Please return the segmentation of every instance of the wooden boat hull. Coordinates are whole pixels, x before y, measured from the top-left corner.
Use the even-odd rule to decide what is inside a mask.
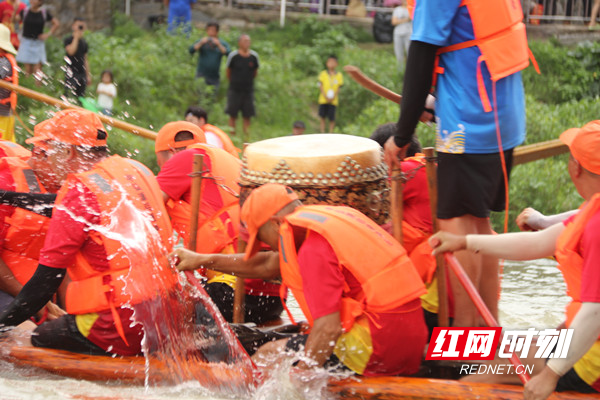
[[[481,400],[514,399],[523,399],[523,391],[521,386],[468,383],[450,380],[406,377],[353,377],[341,380],[331,379],[327,389],[333,398],[346,399],[385,400],[408,399],[461,399],[476,398]],[[142,357],[122,357],[92,356],[51,349],[37,348],[29,346],[13,346],[8,353],[1,357],[18,365],[37,367],[62,376],[93,381],[116,381],[129,384],[144,384],[146,380],[146,360]],[[252,383],[239,376],[239,371],[223,363],[206,363],[195,366],[201,384],[209,388],[231,387],[232,381],[250,388]],[[163,384],[171,382],[168,374],[158,362],[151,361],[151,366],[154,371],[149,378],[151,384]],[[569,393],[555,393],[550,399],[565,400],[574,400],[596,398],[600,399],[600,395]]]

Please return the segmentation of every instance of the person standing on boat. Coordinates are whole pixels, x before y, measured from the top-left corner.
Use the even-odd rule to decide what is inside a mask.
[[[521,7],[508,0],[493,0],[482,2],[475,0],[447,0],[442,2],[429,0],[408,0],[408,7],[413,9],[413,29],[404,80],[403,99],[396,135],[385,144],[385,159],[389,166],[399,166],[424,108],[430,88],[435,86],[436,146],[438,154],[438,203],[437,215],[441,229],[455,233],[493,234],[489,220],[490,211],[503,211],[512,161],[513,148],[522,143],[525,137],[525,100],[520,71],[528,65],[529,55]],[[497,258],[459,251],[456,255],[494,316],[498,316],[499,267]],[[454,297],[454,327],[478,326],[480,319],[473,304],[455,277],[451,274],[450,281]]]
[[[250,233],[245,255],[203,255],[180,249],[171,254],[178,262],[178,270],[212,268],[245,277],[271,279],[282,278],[282,288],[288,287],[292,291],[311,327],[310,334],[268,343],[260,348],[254,357],[265,359],[288,350],[298,351],[303,349],[307,357],[298,363],[300,368],[309,368],[330,363],[341,364],[355,372],[366,376],[415,374],[418,370],[427,338],[427,333],[419,298],[426,291],[423,283],[406,252],[396,240],[362,213],[349,207],[317,205],[303,207],[293,189],[279,184],[266,184],[252,191],[242,207],[241,218]],[[261,241],[279,252],[258,252]]]
[[[578,213],[541,231],[513,233],[497,235],[455,235],[443,231],[431,237],[430,242],[436,253],[463,250],[505,259],[526,260],[555,256],[567,286],[567,293],[572,300],[566,309],[566,327],[573,330],[573,335],[566,358],[534,359],[535,346],[528,352],[529,358],[521,361],[534,366],[534,376],[525,386],[525,399],[546,399],[554,390],[561,391],[571,390],[586,393],[600,392],[600,289],[600,269],[597,264],[600,257],[600,120],[595,120],[580,128],[570,129],[561,134],[560,138],[570,149],[568,172],[578,192],[585,200]],[[516,375],[492,375],[473,375],[464,379],[503,383],[519,383]],[[536,343],[535,337],[531,343]]]
[[[134,319],[133,309],[138,305],[176,289],[178,284],[177,274],[168,265],[166,257],[172,234],[172,230],[157,183],[150,170],[135,161],[108,155],[107,134],[97,115],[84,110],[70,109],[56,113],[39,136],[27,140],[33,143],[43,142],[47,145],[49,159],[58,181],[62,182],[36,271],[7,309],[0,314],[0,325],[18,325],[37,312],[48,302],[63,280],[68,269],[71,280],[67,289],[66,310],[68,314],[38,326],[31,338],[33,346],[59,349],[89,354],[137,355],[142,351],[143,326]],[[132,228],[142,250],[128,241]]]
[[[157,177],[170,216],[174,227],[187,244],[190,236],[191,198],[191,177],[194,155],[199,154],[204,155],[204,170],[206,171],[202,185],[196,247],[198,252],[231,254],[236,252],[240,228],[239,223],[238,181],[241,167],[240,160],[221,149],[206,144],[201,129],[191,123],[179,121],[166,124],[158,133],[155,147],[161,170]],[[279,285],[258,280],[246,279],[245,284],[246,291],[245,302],[245,322],[261,323],[278,319],[283,309],[279,296]],[[226,320],[231,322],[233,318],[233,308],[235,277],[231,275],[209,271],[207,275],[208,280],[205,288]]]

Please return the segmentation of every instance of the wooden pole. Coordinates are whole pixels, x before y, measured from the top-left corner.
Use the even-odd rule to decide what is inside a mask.
[[[447,284],[445,263],[442,254],[436,257],[436,272],[438,295],[438,325],[442,327],[449,326]],[[431,215],[433,227],[433,232],[436,233],[439,229],[437,218],[437,181],[436,164],[434,160],[434,149],[430,147],[423,149],[426,159],[426,169],[429,193],[430,201]]]
[[[403,183],[401,179],[403,178],[401,169],[395,169],[392,171],[391,190],[391,207],[392,229],[393,237],[403,246],[403,233],[402,229],[403,213]]]
[[[0,79],[0,88],[8,89],[15,92],[20,95],[28,97],[62,109],[78,109],[82,110],[83,108],[47,95],[21,86],[16,85]],[[156,133],[150,130],[122,121],[115,118],[96,113],[102,122],[108,125],[139,136],[154,140],[156,139]]]
[[[195,154],[193,161],[193,172],[191,188],[191,209],[189,243],[188,241],[187,248],[192,251],[196,251],[197,239],[198,221],[200,205],[202,184],[202,173],[204,166],[204,155],[200,154]]]
[[[245,283],[243,278],[236,277],[234,292],[233,320],[233,323],[245,323],[245,311],[244,307],[245,301]],[[238,240],[238,244],[237,253],[244,253],[246,249],[247,243],[239,237]],[[242,149],[242,158],[248,144],[249,143],[244,143]]]
[[[498,323],[489,310],[475,287],[462,267],[456,258],[452,253],[444,253],[444,257],[450,268],[456,275],[459,281],[473,302],[488,327],[499,327]],[[526,384],[530,378],[519,358],[517,354],[513,353],[510,359],[511,362],[517,371],[520,365],[523,372],[518,374],[523,384]]]

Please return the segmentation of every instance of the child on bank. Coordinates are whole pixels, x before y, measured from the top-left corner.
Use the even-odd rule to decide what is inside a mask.
[[[112,116],[112,111],[114,104],[114,100],[117,95],[117,90],[116,86],[113,82],[113,76],[112,71],[108,70],[104,70],[101,75],[101,82],[98,84],[96,92],[98,96],[97,100],[101,113],[108,116]]]
[[[336,113],[336,109],[339,103],[339,99],[338,96],[340,87],[343,85],[343,77],[341,73],[336,71],[338,65],[338,61],[336,55],[330,55],[326,62],[326,67],[327,69],[321,72],[318,79],[318,83],[320,92],[318,100],[319,106],[320,128],[321,132],[325,132],[325,120],[329,118],[329,132],[333,132],[335,125]]]

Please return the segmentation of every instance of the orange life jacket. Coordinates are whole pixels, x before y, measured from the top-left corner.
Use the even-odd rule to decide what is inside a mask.
[[[206,124],[202,128],[204,131],[208,131],[213,133],[218,136],[223,144],[223,149],[230,154],[238,158],[241,150],[236,147],[235,146],[227,134],[219,128],[213,125]]]
[[[525,25],[522,21],[523,14],[520,2],[515,0],[463,0],[459,5],[467,7],[472,22],[475,39],[438,49],[432,85],[435,86],[437,74],[443,73],[444,69],[439,66],[439,56],[445,53],[476,46],[480,49],[481,54],[477,62],[477,75],[478,89],[484,111],[489,112],[493,110],[485,87],[481,70],[481,63],[485,62],[493,82],[494,82],[524,69],[529,65],[530,58],[538,74],[539,69],[531,51],[528,46]],[[417,0],[408,0],[408,7],[412,17]]]
[[[19,85],[18,72],[18,66],[15,57],[11,54],[5,52],[2,56],[6,57],[9,61],[11,65],[12,71],[12,75],[4,78],[4,80],[11,83],[15,85]],[[11,91],[9,96],[3,99],[0,99],[0,104],[4,105],[9,104],[14,113],[16,109],[17,103],[17,95],[15,91]]]
[[[31,152],[25,148],[18,144],[7,140],[0,139],[0,157],[13,157],[19,157],[25,160],[29,159],[31,156]],[[2,151],[5,154],[2,156],[1,154]]]
[[[117,330],[127,344],[116,308],[126,304],[134,305],[155,297],[168,291],[178,283],[178,275],[169,265],[167,254],[171,247],[172,228],[162,198],[162,193],[152,172],[141,164],[133,160],[113,156],[96,164],[92,170],[80,174],[70,175],[59,192],[56,204],[60,205],[62,200],[72,185],[81,183],[96,195],[100,211],[100,227],[90,227],[89,234],[93,240],[105,246],[109,269],[101,271],[94,269],[80,252],[77,256],[76,263],[68,272],[72,280],[67,289],[66,308],[69,314],[83,314],[111,310]],[[145,241],[150,247],[130,261],[125,245],[120,241],[109,237],[102,231],[118,232],[119,229],[127,229],[126,234],[131,234],[132,225],[142,230],[134,233],[143,238],[153,235],[160,235],[160,240],[167,248],[160,248],[150,240]],[[152,226],[146,224],[133,224],[135,216],[128,204],[143,213],[145,218],[149,218]],[[149,279],[147,265],[155,265],[151,272],[161,279]],[[144,284],[133,284],[133,282],[143,282]]]
[[[579,212],[572,222],[568,224],[557,240],[555,255],[567,287],[567,295],[573,300],[566,306],[566,324],[568,328],[581,306],[581,284],[583,264],[583,259],[580,253],[580,241],[586,225],[593,216],[600,211],[600,194],[595,194],[584,207]]]
[[[200,207],[197,235],[196,251],[202,253],[219,253],[227,246],[237,246],[237,240],[239,233],[239,214],[240,210],[238,198],[239,192],[238,182],[242,163],[224,150],[205,144],[196,144],[187,147],[188,149],[195,148],[204,150],[211,161],[211,170],[203,174],[202,188],[207,185],[209,179],[213,179],[218,186],[218,191],[222,201],[222,207],[218,210],[204,210]],[[171,200],[167,205],[167,209],[175,230],[183,237],[184,243],[188,244],[189,236],[191,209],[191,205],[181,200],[176,202]],[[206,193],[203,188],[202,193]]]
[[[12,272],[16,279],[23,285],[29,280],[37,268],[40,250],[43,246],[50,219],[21,208],[16,208],[11,216],[5,218],[4,223],[6,227],[6,235],[1,248],[0,257]],[[31,168],[25,161],[17,157],[5,157],[0,160],[0,169],[9,168],[15,184],[15,191],[30,193],[47,193]]]
[[[340,314],[343,330],[348,332],[358,317],[375,313],[385,313],[419,297],[426,292],[424,285],[402,246],[392,237],[367,217],[355,209],[340,206],[313,205],[299,207],[295,212],[285,217],[280,229],[280,241],[279,250],[282,281],[281,294],[289,287],[312,327],[313,320],[303,293],[303,287],[294,238],[293,227],[302,227],[308,230],[307,234],[313,231],[323,236],[332,247],[338,259],[340,268],[346,268],[361,284],[362,292],[359,298],[348,297],[349,287],[345,285],[342,300],[342,307]]]

